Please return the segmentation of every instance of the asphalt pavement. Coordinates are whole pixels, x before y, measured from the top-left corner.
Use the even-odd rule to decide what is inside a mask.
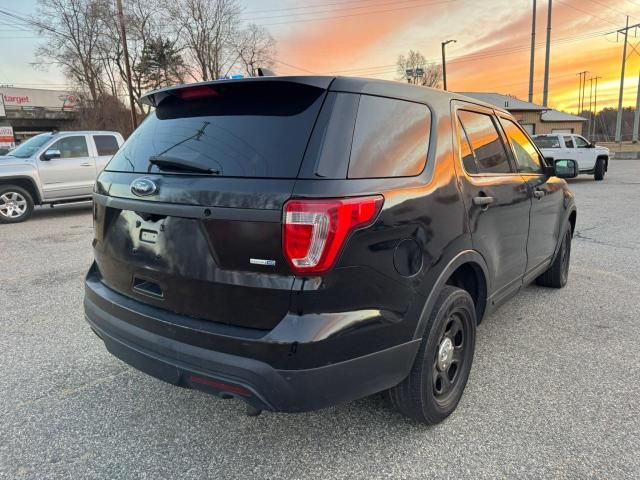
[[[85,206],[38,208],[30,222],[0,226],[0,478],[142,479],[321,478],[640,478],[640,161],[613,161],[603,183],[586,176],[570,181],[579,209],[568,287],[560,291],[531,286],[486,319],[479,328],[474,363],[465,394],[456,412],[441,425],[429,428],[411,422],[389,408],[381,395],[312,413],[245,415],[244,405],[165,384],[136,371],[110,355],[82,318],[83,276],[91,263],[91,210]]]

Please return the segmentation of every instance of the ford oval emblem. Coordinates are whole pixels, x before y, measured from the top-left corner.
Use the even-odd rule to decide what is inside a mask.
[[[134,180],[130,187],[131,191],[134,195],[141,196],[149,196],[154,194],[158,192],[158,188],[157,184],[153,181],[147,178],[139,178]]]

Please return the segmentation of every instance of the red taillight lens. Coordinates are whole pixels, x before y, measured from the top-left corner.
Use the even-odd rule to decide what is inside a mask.
[[[284,206],[284,228],[283,237],[284,253],[293,271],[297,274],[317,274],[325,272],[334,266],[349,234],[355,230],[370,226],[375,220],[383,205],[384,197],[378,196],[338,199],[306,200],[291,200]]]
[[[214,89],[207,86],[197,86],[195,87],[190,87],[178,90],[176,93],[179,98],[183,100],[194,100],[206,98],[210,98],[219,96],[219,93]]]

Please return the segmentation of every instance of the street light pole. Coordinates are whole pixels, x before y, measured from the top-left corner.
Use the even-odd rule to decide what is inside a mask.
[[[447,90],[447,86],[446,67],[446,63],[445,48],[447,44],[456,42],[458,41],[451,39],[453,40],[448,40],[441,43],[442,55],[442,63],[443,83],[443,87],[446,92]]]

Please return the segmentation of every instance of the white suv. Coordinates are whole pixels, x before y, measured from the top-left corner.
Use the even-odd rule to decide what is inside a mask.
[[[551,160],[564,159],[574,159],[578,164],[578,169],[581,174],[593,174],[596,180],[602,180],[608,168],[608,163],[610,156],[609,148],[597,146],[591,143],[581,136],[574,134],[559,134],[534,135],[533,140],[546,158]]]

